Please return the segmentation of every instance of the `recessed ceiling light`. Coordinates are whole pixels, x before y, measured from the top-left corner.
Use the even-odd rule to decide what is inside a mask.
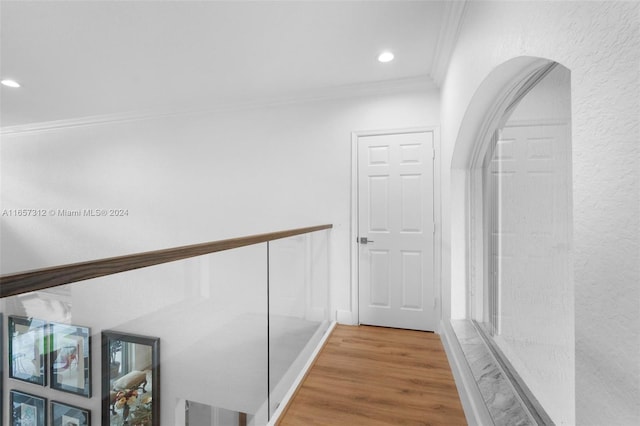
[[[378,61],[384,63],[386,63],[392,61],[394,58],[394,54],[388,51],[385,51],[378,56]]]
[[[15,88],[19,88],[20,86],[21,85],[17,82],[13,80],[7,79],[3,79],[5,80],[0,81],[1,84],[5,86]]]

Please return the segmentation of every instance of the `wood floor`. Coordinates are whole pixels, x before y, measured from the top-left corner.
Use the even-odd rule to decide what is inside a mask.
[[[364,326],[360,327],[337,325],[309,372],[277,424],[281,426],[340,425],[358,426],[379,425],[467,425],[448,361],[438,335],[424,332]]]

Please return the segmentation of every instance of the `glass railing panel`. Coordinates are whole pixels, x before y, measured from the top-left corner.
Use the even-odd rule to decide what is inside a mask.
[[[328,251],[328,231],[321,231],[269,242],[269,392],[269,412],[271,417],[282,402],[285,395],[293,384],[329,326],[328,287],[329,280]]]
[[[112,275],[3,299],[3,321],[21,325],[13,335],[4,337],[4,342],[13,344],[5,349],[3,365],[17,368],[18,352],[23,353],[24,366],[31,362],[33,376],[44,375],[48,383],[44,386],[11,377],[5,367],[3,382],[3,424],[9,424],[10,416],[27,416],[41,408],[40,402],[57,401],[63,407],[56,411],[45,406],[54,424],[67,416],[70,423],[89,413],[92,424],[123,425],[125,416],[130,424],[184,425],[188,420],[187,407],[213,406],[216,415],[226,418],[235,415],[249,425],[267,424],[268,371],[267,339],[267,245],[264,243]],[[40,319],[49,325],[45,339],[35,343],[30,332]],[[102,333],[108,331],[134,337],[113,338],[102,348]],[[107,411],[109,419],[102,421],[102,394],[114,402]],[[159,409],[160,423],[149,421],[152,407]],[[90,395],[83,393],[84,370],[88,372]],[[106,393],[102,387],[103,374],[109,377]],[[154,339],[159,339],[159,351],[155,352]],[[36,397],[29,399],[20,399],[24,393]],[[77,385],[62,389],[60,383]],[[74,327],[51,327],[51,323]],[[50,330],[60,330],[52,337]],[[10,396],[16,400],[9,406]]]
[[[194,319],[195,335],[189,347],[177,354],[176,379],[183,374],[183,367],[192,373],[179,396],[193,403],[211,406],[214,417],[245,416],[247,424],[263,425],[267,422],[267,411],[264,407],[268,392],[267,335],[267,243],[212,254],[193,259],[198,262],[189,269],[194,281],[199,283],[197,299],[203,301],[197,312],[201,310],[207,314]],[[187,327],[192,320],[182,326]]]

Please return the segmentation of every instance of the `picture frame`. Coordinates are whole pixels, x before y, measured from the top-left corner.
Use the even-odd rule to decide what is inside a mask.
[[[56,401],[51,401],[51,417],[52,419],[51,426],[91,426],[91,412],[88,410],[64,403]]]
[[[49,363],[49,380],[51,388],[83,396],[87,398],[91,398],[91,328],[57,323],[49,323],[49,330],[50,345],[51,349]]]
[[[10,426],[45,426],[47,420],[46,399],[30,394],[11,389],[10,394],[10,408],[12,412],[10,419]]]
[[[102,377],[102,424],[135,424],[145,426],[160,426],[160,339],[156,337],[151,337],[112,331],[103,331],[101,345]]]
[[[16,316],[9,316],[8,321],[9,345],[8,349],[9,377],[15,379],[43,386],[47,386],[47,369],[48,341],[46,333],[46,322],[38,319]]]

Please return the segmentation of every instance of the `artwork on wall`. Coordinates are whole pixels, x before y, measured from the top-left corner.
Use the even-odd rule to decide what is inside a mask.
[[[81,395],[89,398],[91,394],[91,371],[90,339],[91,333],[90,328],[64,324],[50,323],[50,347],[51,347],[49,368],[50,376],[50,384],[52,388]]]
[[[12,410],[12,413],[10,421],[10,426],[45,426],[46,422],[46,399],[14,390],[10,391],[10,406]]]
[[[133,424],[143,426],[160,426],[160,421],[160,374],[159,351],[159,338],[141,336],[111,331],[102,331],[102,424]]]
[[[46,325],[45,321],[30,318],[14,316],[9,316],[8,320],[9,344],[8,358],[9,360],[9,377],[44,386],[46,385],[46,372],[47,352]]]
[[[55,401],[51,401],[51,406],[52,426],[90,426],[91,422],[91,415],[90,411],[77,407]]]

